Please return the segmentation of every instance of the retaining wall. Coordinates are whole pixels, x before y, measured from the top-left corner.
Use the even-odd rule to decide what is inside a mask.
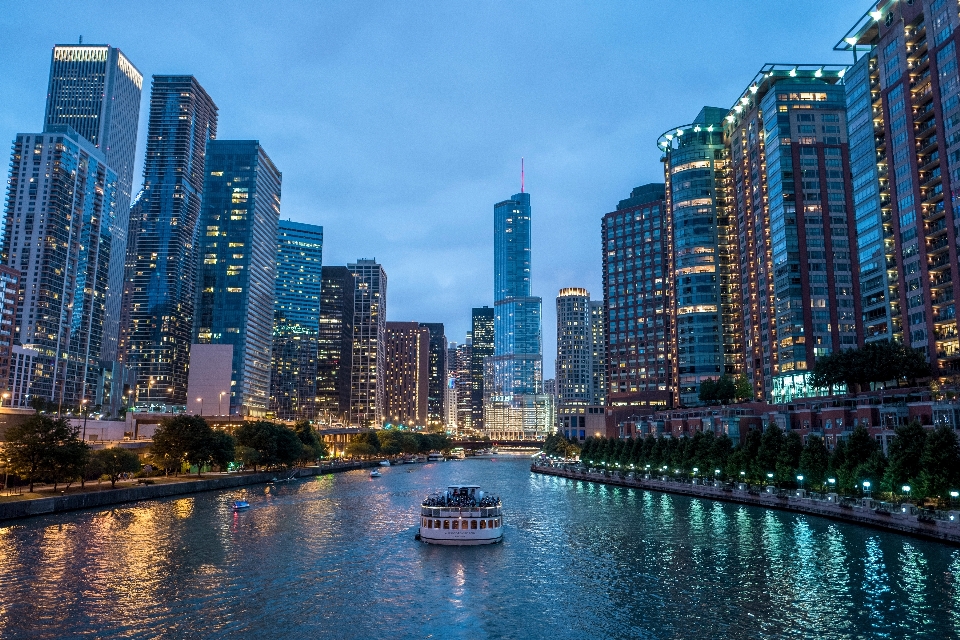
[[[902,513],[879,512],[859,506],[849,507],[812,498],[803,498],[766,493],[755,495],[739,490],[726,490],[715,487],[657,480],[631,479],[546,466],[532,465],[531,471],[548,475],[625,487],[650,490],[782,510],[824,517],[855,524],[859,524],[952,544],[960,545],[960,521],[950,521],[934,519],[922,519],[918,516]]]
[[[0,521],[46,514],[90,508],[95,508],[129,502],[167,497],[206,491],[227,489],[242,486],[267,483],[282,474],[272,473],[238,474],[165,484],[147,485],[46,498],[0,503]],[[295,477],[304,477],[362,468],[363,464],[358,462],[343,465],[299,468]]]

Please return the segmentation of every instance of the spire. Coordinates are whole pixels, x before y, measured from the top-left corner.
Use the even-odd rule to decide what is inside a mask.
[[[521,193],[524,193],[524,159],[522,156],[521,161]]]

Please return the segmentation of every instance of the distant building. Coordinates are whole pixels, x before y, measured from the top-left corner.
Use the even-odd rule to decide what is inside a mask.
[[[423,426],[427,425],[429,391],[430,387],[431,333],[429,329],[415,322],[387,322],[385,334],[385,356],[386,364],[384,380],[384,420],[396,424]]]
[[[323,230],[321,226],[281,220],[278,227],[277,248],[277,275],[276,279],[271,374],[270,411],[282,420],[297,420],[313,418],[316,412],[315,401],[317,396],[319,327],[321,314]]]
[[[591,432],[586,423],[588,417],[602,426],[604,419],[604,404],[602,342],[603,332],[602,317],[602,302],[591,302],[589,291],[581,288],[563,288],[556,299],[557,311],[557,346],[555,392],[557,403],[557,427],[567,437],[583,439]],[[597,425],[590,425],[595,432]]]
[[[455,368],[456,364],[456,343],[450,343],[447,350],[447,361],[449,365],[447,373],[447,379],[444,397],[444,423],[449,433],[458,433],[457,414],[457,374]]]
[[[265,416],[269,399],[277,260],[276,241],[280,213],[281,175],[258,141],[211,140],[207,146],[206,171],[200,228],[205,230],[199,239],[202,258],[199,279],[199,293],[195,319],[195,344],[233,344],[233,373],[228,407],[231,415]]]
[[[348,265],[356,280],[354,303],[354,332],[351,381],[350,416],[351,423],[363,426],[378,426],[383,423],[385,402],[384,393],[384,375],[386,364],[384,347],[386,323],[387,276],[382,266],[373,259],[360,259],[355,263]]]
[[[474,367],[476,363],[473,353],[471,333],[468,332],[466,342],[457,346],[456,355],[456,361],[457,379],[456,383],[457,405],[457,416],[458,434],[468,433],[475,429],[473,420],[477,409],[474,399],[474,392],[476,381]]]
[[[447,383],[447,343],[443,323],[420,323],[420,327],[427,328],[430,332],[429,390],[428,403],[428,412],[427,423],[433,426],[441,426],[445,421],[445,395]]]
[[[217,415],[222,416],[231,414],[231,391],[234,387],[235,345],[228,343],[218,344],[195,344],[191,346],[191,355],[188,386],[189,400],[187,406],[187,413],[197,415],[212,416]]]
[[[143,76],[119,49],[105,45],[55,45],[52,54],[44,127],[70,126],[103,153],[105,163],[116,173],[115,214],[111,222],[111,248],[104,316],[102,358],[106,361],[116,360],[129,214],[133,182]]]
[[[470,346],[470,400],[472,415],[468,426],[482,431],[484,426],[484,367],[486,358],[495,355],[494,309],[487,306],[472,309],[472,328],[470,334],[471,338],[467,341]]]
[[[351,377],[353,354],[356,279],[352,271],[346,267],[326,266],[322,268],[322,284],[317,349],[316,412],[327,422],[334,417],[349,420],[351,389]]]
[[[153,76],[144,172],[144,187],[131,211],[126,262],[129,268],[125,279],[119,359],[135,368],[138,378],[136,395],[140,403],[168,410],[185,407],[187,399],[187,379],[197,297],[198,269],[203,259],[198,254],[200,238],[215,237],[220,231],[199,228],[204,183],[207,142],[217,137],[217,106],[193,76]]]
[[[553,396],[556,398],[557,394],[557,381],[555,378],[552,378],[544,380],[543,385],[543,389],[545,394]]]
[[[104,318],[116,202],[117,177],[100,150],[67,125],[50,125],[43,134],[19,134],[14,142],[3,236],[2,263],[21,272],[20,303],[14,328],[15,342],[38,351],[30,395],[72,408],[79,407],[84,399],[92,402],[97,388],[103,341]]]
[[[11,368],[13,364],[13,351],[16,335],[15,331],[21,284],[19,271],[10,267],[0,265],[0,393],[6,392],[11,379]]]
[[[39,354],[37,350],[15,345],[12,349],[10,377],[10,397],[7,406],[18,407],[25,407],[30,406],[32,382],[35,376],[39,376],[42,372],[39,367]]]
[[[99,405],[103,414],[110,416],[117,416],[133,407],[133,396],[136,383],[136,375],[132,368],[122,363],[114,361],[107,361],[101,368],[100,376],[94,404]]]

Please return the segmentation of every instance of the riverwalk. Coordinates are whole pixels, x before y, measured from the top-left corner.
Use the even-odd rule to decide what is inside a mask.
[[[108,506],[117,504],[253,485],[270,483],[279,478],[314,476],[359,469],[377,462],[345,462],[303,467],[286,472],[210,474],[202,478],[159,484],[148,484],[108,490],[82,492],[59,496],[0,503],[0,524],[4,521],[41,515]]]
[[[695,484],[667,479],[632,477],[614,472],[587,470],[574,467],[532,464],[531,472],[582,481],[662,492],[814,515],[956,545],[960,545],[960,512],[951,511],[942,519],[919,513],[913,505],[905,504],[894,510],[889,510],[869,499],[857,501],[840,501],[835,496],[828,499],[810,497],[802,492],[754,491],[742,485],[731,487],[722,483],[710,484]]]

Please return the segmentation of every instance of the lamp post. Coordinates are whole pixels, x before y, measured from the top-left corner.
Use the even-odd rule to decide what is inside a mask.
[[[8,392],[4,392],[0,397],[0,408],[2,408],[3,400],[8,398],[10,397],[10,393]]]
[[[862,485],[864,490],[867,494],[868,499],[869,498],[871,494],[871,482],[869,481],[863,481]]]
[[[199,414],[202,418],[203,414],[203,401],[202,397],[198,397],[197,400],[200,404],[200,414]]]
[[[84,398],[81,402],[82,409],[84,417],[82,436],[82,440],[85,441],[86,439],[85,433],[88,413],[87,410],[87,405],[89,401],[88,399]]]
[[[902,487],[902,490],[908,500],[911,488],[909,485],[904,484]]]
[[[8,456],[6,459],[5,472],[4,491],[8,490],[9,467],[11,460]]]
[[[218,416],[222,416],[222,398],[225,393],[226,392],[221,391],[220,393],[219,391],[218,406]]]

